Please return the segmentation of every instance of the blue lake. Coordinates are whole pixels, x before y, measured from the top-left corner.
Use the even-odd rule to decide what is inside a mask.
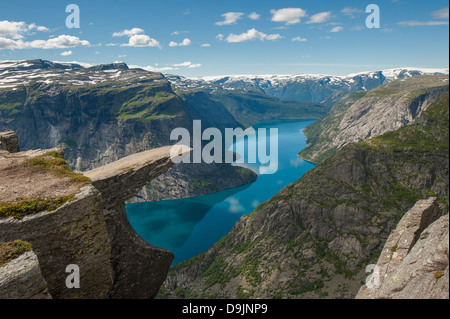
[[[301,130],[315,121],[313,120],[275,120],[260,123],[254,126],[255,131],[259,128],[278,128],[278,169],[276,173],[268,175],[259,175],[257,181],[252,184],[235,188],[212,194],[183,199],[130,204],[126,205],[128,219],[135,230],[142,238],[153,245],[172,251],[175,256],[173,265],[190,258],[207,250],[224,236],[228,234],[240,217],[250,213],[260,204],[268,200],[286,186],[298,180],[304,173],[313,168],[314,164],[304,161],[297,156],[298,152],[306,147],[306,139]],[[240,136],[230,148],[237,149],[235,144],[248,143],[248,139]],[[246,166],[258,172],[260,164],[247,164]],[[269,154],[269,146],[266,153]]]

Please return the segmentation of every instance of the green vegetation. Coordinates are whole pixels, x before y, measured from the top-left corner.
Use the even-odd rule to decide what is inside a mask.
[[[241,90],[237,89],[232,91],[226,90],[217,90],[212,93],[213,98],[218,102],[222,103],[239,123],[247,127],[264,120],[276,118],[281,119],[316,119],[325,115],[331,109],[327,106],[310,102],[300,102],[292,100],[283,100],[267,95],[256,89],[249,89]]]
[[[434,276],[437,280],[438,279],[444,276],[445,274],[445,272],[441,270],[434,272]]]
[[[27,242],[19,240],[17,240],[13,242],[4,243],[0,243],[0,267],[3,266],[10,261],[15,259],[22,255],[24,253],[31,250],[31,244]]]
[[[301,151],[298,155],[307,160],[312,160],[316,163],[319,163],[337,153],[338,149],[336,146],[328,149],[322,149],[324,144],[325,146],[332,141],[328,134],[322,134],[328,130],[326,129],[331,129],[330,134],[337,134],[337,128],[345,114],[345,113],[353,104],[367,95],[367,91],[358,91],[350,93],[335,104],[329,114],[321,120],[313,123],[304,129],[304,133],[307,138],[308,147]]]
[[[225,262],[222,258],[219,257],[214,259],[210,267],[204,272],[202,276],[206,278],[205,284],[207,289],[216,284],[223,286],[225,286],[232,278],[236,277],[239,273],[237,269],[231,265]]]
[[[89,184],[93,182],[87,177],[81,174],[73,172],[67,165],[66,161],[63,158],[62,154],[53,151],[37,157],[31,158],[23,162],[21,165],[28,167],[38,167],[59,177],[68,177],[74,183],[82,185]]]
[[[53,211],[57,209],[66,203],[72,201],[76,195],[69,195],[56,198],[50,198],[44,199],[40,198],[27,200],[23,200],[15,203],[0,202],[0,217],[3,218],[13,217],[19,220],[28,215],[31,215],[43,211]]]
[[[396,100],[402,100],[406,103],[411,103],[411,112],[414,112],[414,104],[416,99],[420,99],[427,94],[433,91],[444,90],[449,88],[442,84],[442,80],[448,78],[448,76],[415,76],[407,79],[399,79],[381,86],[369,92],[354,92],[349,94],[334,105],[332,109],[325,118],[305,128],[304,132],[308,139],[308,147],[300,152],[300,155],[303,159],[319,163],[335,154],[338,149],[333,143],[333,137],[337,134],[339,134],[338,129],[347,110],[360,100],[362,104],[367,106],[376,103],[390,103]],[[417,131],[411,141],[416,141],[428,146],[429,141],[420,137],[421,132]],[[385,135],[385,140],[389,137]]]

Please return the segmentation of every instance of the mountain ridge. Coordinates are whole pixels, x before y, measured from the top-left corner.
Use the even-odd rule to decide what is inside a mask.
[[[252,213],[241,218],[230,233],[205,252],[172,268],[159,296],[175,298],[354,298],[366,276],[365,267],[376,262],[385,241],[400,219],[418,200],[436,196],[443,211],[448,211],[448,155],[448,110],[449,100],[448,91],[443,93],[412,123],[396,130],[373,138],[349,144],[305,174],[299,181],[287,186],[271,199],[257,207]]]

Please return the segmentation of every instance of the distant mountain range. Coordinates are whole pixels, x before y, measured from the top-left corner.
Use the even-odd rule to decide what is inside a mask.
[[[284,75],[241,75],[219,76],[196,78],[187,78],[179,76],[165,75],[176,86],[190,89],[213,90],[219,88],[231,90],[236,89],[245,89],[254,88],[259,89],[268,95],[284,100],[288,99],[304,102],[310,102],[326,104],[331,106],[348,93],[356,91],[369,91],[385,83],[401,78],[406,78],[419,75],[445,75],[449,74],[449,69],[411,68],[398,68],[379,71],[373,71],[350,74],[346,76],[341,76],[314,74]]]

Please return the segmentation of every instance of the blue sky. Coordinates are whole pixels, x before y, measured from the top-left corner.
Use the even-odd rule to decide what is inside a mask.
[[[45,59],[55,61],[75,61],[98,64],[121,61],[150,70],[187,76],[204,76],[228,74],[285,74],[314,73],[344,75],[350,73],[399,67],[417,67],[448,68],[449,50],[449,20],[448,1],[436,0],[421,1],[397,0],[374,0],[366,2],[360,0],[326,1],[204,0],[139,1],[73,0],[28,1],[16,0],[2,3],[0,11],[0,60]],[[366,6],[372,3],[377,4],[380,9],[381,24],[379,30],[366,28]],[[73,3],[80,7],[80,28],[66,28],[66,6]]]

